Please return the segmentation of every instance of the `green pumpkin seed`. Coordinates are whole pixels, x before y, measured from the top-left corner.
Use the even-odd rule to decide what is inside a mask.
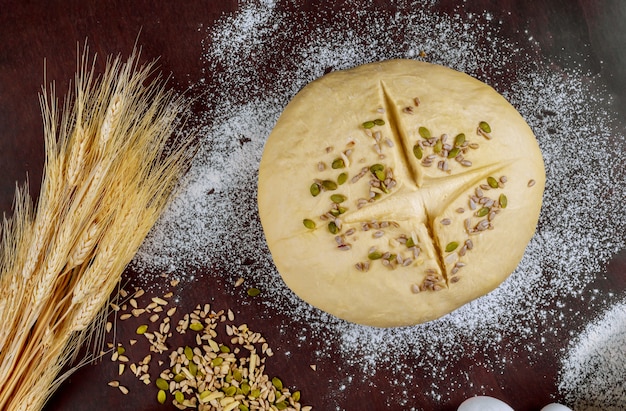
[[[317,183],[313,183],[310,187],[310,191],[311,195],[315,197],[316,196],[320,194],[320,187]]]
[[[224,360],[222,357],[217,357],[213,359],[211,363],[213,367],[221,366]]]
[[[348,178],[348,174],[344,172],[338,175],[337,181],[338,185],[340,185],[344,184],[347,180]]]
[[[174,394],[175,398],[175,399],[179,404],[183,404],[183,403],[185,399],[184,394],[180,391],[176,390]]]
[[[386,177],[386,173],[382,170],[376,170],[375,173],[374,173],[378,180],[383,181],[384,181]]]
[[[182,373],[178,373],[180,374],[176,374],[173,379],[174,379],[174,381],[179,383],[186,379],[186,376]]]
[[[344,207],[339,206],[337,210],[340,213],[338,214],[343,214],[348,210],[346,209],[348,208]]]
[[[189,327],[191,330],[196,331],[198,332],[203,330],[204,328],[202,324],[200,323],[192,323]]]
[[[341,194],[332,194],[330,198],[332,202],[338,204],[343,202],[346,201],[347,197]]]
[[[431,134],[429,130],[425,127],[419,127],[418,132],[421,137],[425,139],[429,139],[431,138]]]
[[[458,147],[462,146],[464,143],[466,139],[465,134],[463,133],[459,133],[455,138],[454,145]]]
[[[244,404],[239,404],[238,409],[241,411],[249,411],[249,408]]]
[[[451,252],[455,250],[458,246],[459,245],[458,242],[451,242],[447,244],[445,248],[445,252]]]
[[[220,345],[220,352],[225,353],[230,353],[230,351],[231,351],[229,347],[225,345]]]
[[[366,129],[370,129],[374,127],[375,126],[375,122],[373,121],[367,121],[363,123],[362,122],[362,126]]]
[[[189,372],[190,372],[192,376],[196,376],[198,372],[198,366],[194,362],[190,362],[188,366]]]
[[[272,379],[272,383],[275,388],[279,391],[282,391],[283,387],[283,384],[281,380],[277,377],[273,377]]]
[[[250,288],[247,290],[247,294],[251,297],[255,297],[259,295],[261,291],[257,288]]]
[[[421,160],[423,156],[423,151],[420,145],[416,144],[415,144],[413,148],[413,153],[415,157],[419,160]]]
[[[416,246],[415,242],[414,242],[412,237],[409,237],[406,242],[405,244],[407,248],[409,248],[415,246]]]
[[[507,207],[508,201],[507,196],[506,198],[505,194],[501,194],[499,197],[499,201],[500,207],[504,209],[505,208]]]
[[[157,394],[157,400],[160,404],[164,404],[166,400],[166,392],[162,389],[160,389]]]
[[[155,382],[156,386],[161,390],[168,390],[169,388],[169,383],[165,380],[162,378],[157,378]]]
[[[300,391],[295,391],[292,395],[292,399],[296,402],[300,401],[301,395]]]
[[[433,152],[435,153],[439,153],[441,152],[443,148],[443,144],[442,140],[438,139],[434,147],[433,148]]]
[[[328,229],[331,234],[337,234],[339,230],[337,226],[334,221],[331,221],[328,225]]]
[[[227,395],[225,396],[231,397],[235,395],[237,391],[237,387],[233,386],[230,386],[226,388],[222,391]]]
[[[193,351],[191,347],[187,346],[184,349],[184,354],[186,358],[190,361],[193,359]]]
[[[258,398],[261,394],[261,393],[260,389],[254,389],[250,392],[250,396],[254,398]]]
[[[250,392],[251,387],[250,386],[248,383],[244,382],[240,385],[240,389],[241,388],[243,394],[246,395],[248,395]]]
[[[448,154],[448,158],[454,158],[459,154],[460,150],[460,148],[459,147],[455,147],[451,149]]]
[[[482,207],[476,212],[476,216],[481,217],[483,217],[490,213],[490,209],[487,207]]]
[[[118,346],[117,349],[118,355],[123,355],[126,351],[124,347],[120,346]]]
[[[485,121],[481,121],[479,124],[479,128],[484,132],[487,133],[491,133],[491,129],[490,125],[486,122]]]
[[[306,228],[311,229],[312,229],[316,228],[316,224],[313,220],[309,219],[305,219],[303,220],[303,224]]]
[[[322,182],[322,186],[327,190],[335,190],[339,187],[338,186],[334,181],[329,180],[325,180]]]
[[[386,122],[382,119],[375,119],[374,121],[375,125],[380,126],[384,125],[385,123]]]
[[[336,169],[345,168],[345,163],[343,159],[342,158],[338,158],[334,160],[331,165],[332,169]]]
[[[384,170],[384,166],[381,164],[377,163],[370,166],[370,169],[371,173],[375,174],[376,172],[380,170],[380,171]]]
[[[382,258],[382,253],[381,253],[377,251],[374,251],[368,254],[368,258],[371,260],[377,260]]]
[[[273,404],[279,410],[284,410],[288,407],[286,403],[283,401]]]
[[[490,176],[490,177],[487,178],[487,182],[490,187],[493,188],[498,188],[499,186],[498,182],[495,178]]]
[[[141,335],[148,331],[148,325],[140,325],[136,330],[136,334]]]

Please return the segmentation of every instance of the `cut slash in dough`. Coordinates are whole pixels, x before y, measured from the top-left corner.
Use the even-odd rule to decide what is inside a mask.
[[[543,161],[534,134],[517,111],[491,87],[467,75],[441,66],[410,60],[391,60],[328,74],[306,86],[287,106],[266,143],[259,170],[258,202],[261,221],[274,262],[287,285],[305,301],[340,318],[357,323],[381,327],[413,325],[438,318],[497,287],[517,267],[538,222],[545,179]]]

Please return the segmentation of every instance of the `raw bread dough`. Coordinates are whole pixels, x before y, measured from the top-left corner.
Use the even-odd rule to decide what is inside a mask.
[[[518,112],[491,87],[467,75],[441,66],[410,60],[391,60],[330,73],[304,87],[288,104],[267,141],[259,168],[258,203],[261,221],[276,267],[287,285],[305,301],[340,318],[357,323],[381,327],[414,325],[437,318],[496,288],[516,268],[534,231],[539,217],[545,178],[542,156],[533,133]]]

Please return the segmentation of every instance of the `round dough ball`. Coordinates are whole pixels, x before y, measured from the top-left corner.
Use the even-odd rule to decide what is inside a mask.
[[[357,323],[381,327],[413,325],[438,318],[497,287],[518,266],[538,220],[545,180],[542,156],[533,133],[518,112],[491,87],[463,73],[432,64],[410,60],[391,60],[330,73],[304,87],[288,104],[267,141],[260,164],[258,184],[258,203],[261,223],[277,269],[288,286],[305,301],[340,318]]]

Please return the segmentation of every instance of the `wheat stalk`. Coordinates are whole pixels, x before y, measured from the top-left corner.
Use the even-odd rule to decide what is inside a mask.
[[[0,319],[3,323],[0,333],[0,405],[1,410],[40,410],[57,387],[73,370],[60,374],[75,358],[82,343],[93,334],[100,335],[109,299],[116,288],[126,266],[167,204],[180,176],[187,170],[192,153],[192,136],[175,138],[189,106],[184,99],[165,89],[164,80],[154,72],[154,63],[139,65],[139,53],[134,51],[125,63],[119,57],[107,59],[105,72],[99,77],[94,76],[94,66],[86,46],[80,58],[74,88],[61,108],[54,96],[54,86],[41,97],[46,157],[43,180],[36,210],[25,188],[17,190],[12,218],[3,220],[0,230]]]

